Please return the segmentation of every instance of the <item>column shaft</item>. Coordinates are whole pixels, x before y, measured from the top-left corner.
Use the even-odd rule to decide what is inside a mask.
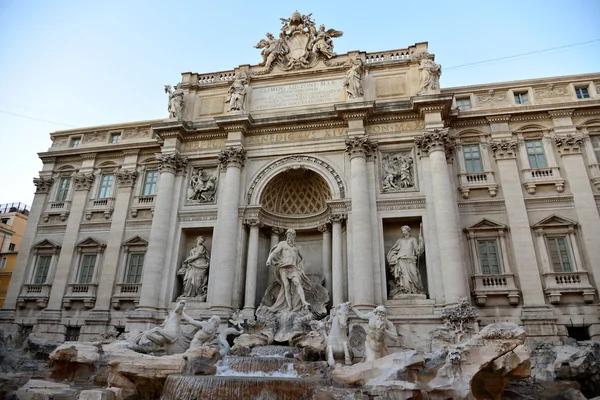
[[[342,242],[342,222],[333,220],[332,225],[332,280],[331,284],[332,288],[332,305],[334,306],[343,302],[344,302],[344,287],[343,266],[342,259],[343,255],[342,253],[343,249]]]
[[[245,294],[244,306],[243,313],[249,317],[254,315],[258,266],[259,224],[254,224],[250,226],[250,231],[248,243],[247,264],[246,271]]]
[[[324,284],[330,295],[332,288],[331,281],[332,251],[331,232],[328,225],[323,226],[318,228],[322,233],[322,273],[324,280]]]

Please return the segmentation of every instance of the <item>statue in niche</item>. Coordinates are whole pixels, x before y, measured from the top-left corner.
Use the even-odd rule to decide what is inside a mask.
[[[227,109],[228,112],[233,111],[245,111],[245,100],[247,92],[248,82],[248,77],[246,71],[240,71],[236,76],[234,81],[229,89],[228,94],[226,99]]]
[[[208,251],[204,245],[205,240],[203,236],[198,236],[195,247],[191,249],[188,257],[183,261],[182,265],[177,274],[183,276],[183,288],[182,297],[198,298],[201,302],[206,300],[208,277],[208,272],[210,261]]]
[[[381,304],[371,312],[367,313],[363,313],[352,306],[352,310],[359,319],[368,320],[368,324],[364,344],[364,353],[363,362],[367,361],[372,361],[390,355],[385,342],[386,337],[387,337],[397,342],[398,336],[395,326],[387,319],[387,309]]]
[[[414,188],[415,184],[414,177],[414,164],[413,157],[405,153],[396,153],[389,155],[384,155],[382,159],[382,168],[383,172],[382,185],[382,192],[394,192]]]
[[[333,29],[325,30],[325,25],[321,24],[319,28],[314,39],[312,47],[312,51],[315,55],[322,54],[325,58],[329,59],[334,57],[337,55],[333,51],[334,46],[332,38],[341,37],[344,33]]]
[[[418,259],[424,250],[424,243],[420,228],[418,240],[410,235],[411,228],[405,225],[401,227],[402,237],[398,239],[394,245],[387,254],[387,260],[394,279],[391,283],[390,298],[395,300],[405,294],[423,294],[424,290],[418,265]]]
[[[354,99],[363,97],[364,93],[362,83],[362,78],[364,70],[362,61],[358,55],[354,61],[353,61],[349,70],[346,74],[343,81],[343,85],[349,98]]]
[[[180,120],[183,118],[184,95],[183,91],[178,89],[173,91],[171,85],[164,85],[165,93],[168,93],[169,99],[168,106],[169,118],[174,118]]]
[[[193,168],[188,195],[188,202],[208,203],[215,201],[217,178],[215,173],[208,175],[203,168]]]
[[[441,74],[441,65],[436,63],[428,57],[430,53],[424,52],[417,55],[417,59],[420,59],[418,68],[420,71],[421,76],[419,93],[424,94],[432,92],[439,92],[440,88],[439,81]]]
[[[270,69],[273,62],[282,56],[288,53],[289,49],[286,45],[282,38],[277,39],[270,33],[266,34],[267,39],[261,39],[258,44],[253,47],[261,50],[261,54],[263,58],[263,62],[259,65],[264,65],[266,69]]]

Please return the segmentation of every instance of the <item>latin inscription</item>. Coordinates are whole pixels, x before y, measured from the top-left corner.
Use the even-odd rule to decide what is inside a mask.
[[[191,142],[187,142],[184,144],[184,148],[186,151],[193,150],[205,149],[214,148],[224,148],[226,144],[226,139],[216,139],[214,140],[206,140]]]
[[[278,133],[251,136],[246,138],[245,143],[249,145],[274,143],[279,142],[285,142],[304,141],[318,139],[322,139],[338,137],[347,135],[347,128],[333,128],[329,129],[306,131]]]
[[[296,84],[277,86],[252,88],[251,110],[265,110],[279,108],[291,107],[316,104],[331,103],[344,101],[344,96],[341,80],[326,80],[328,81],[309,82]]]
[[[396,132],[409,131],[416,131],[424,129],[424,122],[421,120],[417,120],[413,121],[407,121],[389,124],[371,125],[366,126],[366,132],[369,134],[375,134]]]

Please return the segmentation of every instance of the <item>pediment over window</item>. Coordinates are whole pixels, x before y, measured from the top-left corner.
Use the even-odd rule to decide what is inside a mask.
[[[61,248],[61,244],[58,243],[49,239],[45,239],[33,245],[32,248],[38,250],[44,250],[42,249],[51,250],[57,250]]]
[[[533,229],[546,228],[571,228],[576,226],[578,222],[556,215],[552,215],[545,218],[540,221],[532,226]]]
[[[79,242],[75,247],[80,250],[85,249],[102,249],[106,247],[106,243],[103,242],[97,239],[92,237],[89,237]]]
[[[527,136],[534,136],[539,135],[541,138],[542,134],[550,132],[551,128],[542,125],[530,124],[520,127],[520,128],[513,131],[514,134],[521,134]]]
[[[489,231],[493,230],[497,231],[502,230],[507,230],[507,225],[484,218],[479,222],[464,229],[468,232],[485,231]]]
[[[123,247],[142,246],[147,247],[148,245],[148,241],[137,235],[123,242]]]

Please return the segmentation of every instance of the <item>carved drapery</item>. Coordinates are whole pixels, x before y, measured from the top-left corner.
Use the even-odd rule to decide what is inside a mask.
[[[181,155],[177,153],[171,153],[167,154],[159,153],[154,156],[159,162],[159,170],[161,173],[164,172],[179,173],[187,166],[188,161],[187,157]]]
[[[455,142],[454,138],[450,136],[448,127],[441,129],[436,129],[429,131],[425,131],[422,136],[415,137],[414,141],[421,154],[426,155],[431,152],[436,151],[445,151],[447,159],[452,152],[455,146]]]
[[[584,141],[583,136],[564,136],[562,137],[555,137],[555,144],[558,150],[562,155],[571,154],[581,154]]]
[[[35,194],[45,194],[49,193],[53,183],[53,178],[49,177],[38,177],[40,178],[35,178],[34,177],[33,182],[36,187],[36,190]]]
[[[187,196],[187,203],[211,203],[215,201],[217,189],[218,179],[216,168],[212,168],[208,169],[200,167],[194,167],[192,170]]]
[[[231,166],[242,168],[246,157],[246,151],[241,145],[236,147],[228,147],[221,151],[218,156],[218,159],[224,169]]]
[[[81,190],[90,190],[91,187],[94,180],[94,175],[90,173],[84,174],[86,173],[79,173],[81,174],[77,174],[73,175],[73,184],[74,190],[78,191]]]
[[[518,150],[518,144],[516,140],[503,140],[499,141],[491,141],[490,145],[494,154],[494,158],[497,160],[506,159],[512,159],[516,158]]]
[[[116,174],[118,185],[120,187],[133,187],[136,181],[138,175],[138,171],[128,169],[124,169],[119,171]]]
[[[398,192],[415,189],[415,184],[414,161],[411,152],[398,152],[396,153],[388,153],[383,155],[381,163],[382,174],[381,183],[382,192],[387,193]]]
[[[365,157],[365,158],[373,156],[376,149],[378,145],[376,141],[373,141],[368,138],[368,136],[362,136],[353,138],[345,140],[346,151],[351,159],[355,157]]]

